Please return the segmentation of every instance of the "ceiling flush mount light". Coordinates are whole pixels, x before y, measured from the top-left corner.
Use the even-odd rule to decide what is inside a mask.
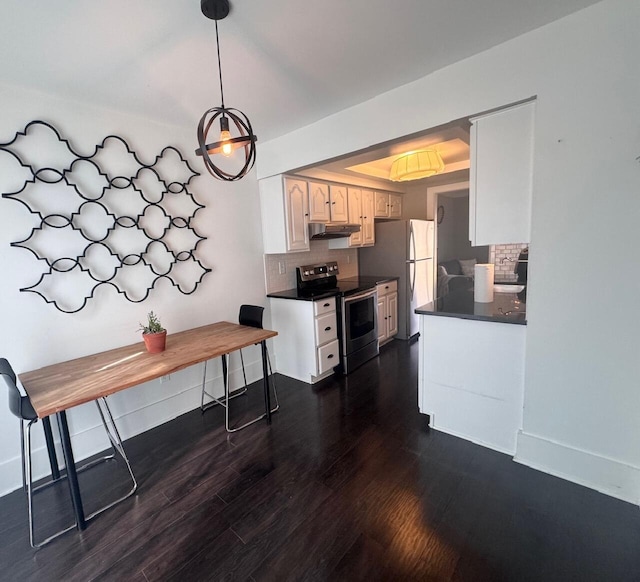
[[[429,177],[442,172],[445,168],[444,163],[439,153],[435,150],[422,150],[405,154],[394,160],[391,166],[389,178],[393,181],[409,181]]]
[[[228,0],[201,0],[201,10],[206,17],[215,20],[216,41],[221,101],[221,106],[212,108],[206,111],[199,122],[197,134],[199,147],[196,151],[197,155],[202,156],[206,167],[210,174],[218,179],[226,181],[235,181],[240,179],[248,173],[254,165],[256,157],[256,144],[257,138],[246,115],[239,110],[225,107],[223,89],[217,21],[223,19],[228,15],[230,8]],[[243,150],[244,156],[244,162],[234,161],[236,171],[231,170],[227,171],[220,168],[217,163],[227,158],[236,157],[234,152]],[[217,137],[216,141],[207,143],[210,132]],[[219,120],[219,134],[216,125],[216,120]]]

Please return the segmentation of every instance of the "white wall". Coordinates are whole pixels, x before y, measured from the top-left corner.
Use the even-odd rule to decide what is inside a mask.
[[[535,164],[531,243],[536,252],[530,257],[524,422],[516,459],[632,502],[640,501],[640,369],[637,304],[640,280],[637,275],[640,207],[640,79],[638,71],[640,4],[635,0],[606,1],[392,91],[260,146],[257,175],[261,178],[331,158],[536,95]]]
[[[76,150],[89,153],[107,135],[116,134],[125,138],[141,159],[150,162],[167,145],[175,145],[201,175],[191,182],[190,189],[205,208],[197,214],[195,226],[202,235],[209,238],[198,247],[199,259],[214,272],[207,275],[193,295],[185,296],[164,282],[142,303],[131,303],[110,288],[104,288],[77,314],[61,313],[35,294],[19,292],[19,288],[34,283],[42,271],[29,251],[10,247],[11,242],[21,240],[30,229],[29,213],[19,202],[0,198],[0,322],[0,356],[8,358],[18,373],[61,361],[140,341],[138,324],[151,308],[161,315],[163,324],[171,333],[222,320],[236,321],[240,303],[265,304],[260,213],[257,183],[254,172],[235,184],[225,184],[211,178],[194,154],[196,119],[192,127],[178,128],[108,110],[97,109],[88,104],[63,101],[51,96],[0,84],[0,100],[3,110],[0,126],[0,142],[7,142],[33,118],[52,122]],[[196,366],[173,375],[168,382],[155,381],[113,396],[110,400],[124,439],[148,429],[198,406],[202,367]],[[4,403],[0,408],[0,495],[20,485],[18,423]],[[74,438],[74,449],[80,458],[107,446],[93,405],[86,405],[70,411],[70,424]],[[258,349],[248,349],[245,355],[253,379],[262,376]],[[40,428],[35,428],[37,472],[46,467],[46,457]],[[0,192],[16,177],[4,167],[0,179]],[[208,375],[220,387],[220,362],[213,362]],[[232,368],[237,370],[238,362],[232,356]]]

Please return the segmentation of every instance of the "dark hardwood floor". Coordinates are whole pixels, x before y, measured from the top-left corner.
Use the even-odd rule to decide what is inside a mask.
[[[270,428],[261,423],[228,437],[224,430],[222,410],[194,411],[124,443],[140,485],[136,496],[93,520],[83,533],[72,531],[37,552],[29,547],[25,496],[20,490],[0,499],[0,580],[225,580],[471,580],[611,581],[640,580],[640,513],[637,507],[514,463],[509,457],[429,429],[417,410],[417,346],[396,341],[383,348],[380,356],[347,377],[329,379],[314,387],[277,376],[281,407]],[[81,486],[89,510],[126,487],[124,469],[113,462],[81,474]],[[39,531],[45,533],[71,517],[64,483],[37,496]],[[234,409],[260,408],[260,388],[255,388],[251,397],[234,400]]]

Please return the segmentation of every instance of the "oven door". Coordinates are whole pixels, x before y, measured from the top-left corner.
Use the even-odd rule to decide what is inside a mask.
[[[360,349],[373,341],[377,341],[378,336],[377,315],[377,292],[375,288],[366,292],[343,297],[342,322],[342,334],[344,355],[348,355]]]

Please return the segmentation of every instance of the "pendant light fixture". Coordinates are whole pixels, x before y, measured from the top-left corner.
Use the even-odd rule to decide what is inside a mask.
[[[435,150],[423,150],[407,153],[394,160],[391,166],[389,179],[393,181],[409,181],[429,177],[444,171],[445,165],[439,153]]]
[[[244,113],[236,109],[225,107],[222,78],[222,74],[218,33],[218,20],[222,20],[228,15],[230,8],[228,0],[201,0],[201,10],[206,17],[215,20],[216,41],[219,77],[221,102],[221,106],[212,108],[206,111],[199,122],[197,133],[199,147],[196,151],[197,155],[201,156],[209,173],[216,178],[225,181],[237,181],[246,175],[254,165],[256,157],[256,145],[257,137],[253,132],[250,121]],[[232,160],[236,169],[240,163],[240,168],[236,173],[232,170],[223,170],[218,164],[226,158],[236,158],[236,152],[243,151],[244,161]],[[210,132],[216,137],[215,141],[207,143]],[[216,123],[219,119],[219,134]]]

